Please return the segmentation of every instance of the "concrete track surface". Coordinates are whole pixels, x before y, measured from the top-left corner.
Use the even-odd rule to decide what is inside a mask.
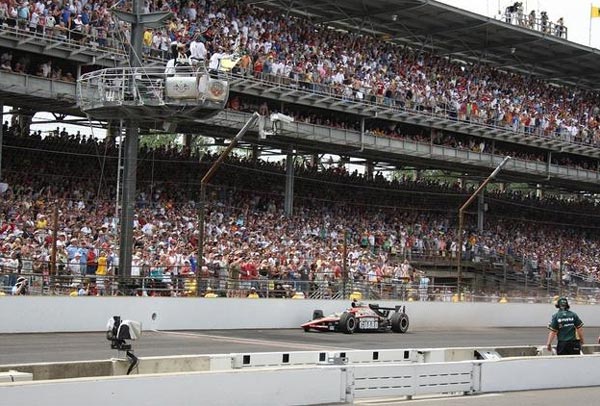
[[[340,333],[332,333],[304,332],[299,329],[180,331],[144,331],[141,339],[133,342],[136,355],[143,357],[150,356],[255,352],[337,350],[434,348],[447,347],[529,346],[544,345],[547,335],[546,328],[501,328],[459,329],[455,331],[423,330],[410,331],[405,334],[385,333],[368,333],[348,335]],[[0,364],[108,359],[115,356],[115,351],[111,350],[103,332],[92,333],[0,334]]]

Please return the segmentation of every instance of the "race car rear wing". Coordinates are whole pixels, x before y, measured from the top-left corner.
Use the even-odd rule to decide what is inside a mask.
[[[402,309],[402,313],[405,313],[405,306],[397,305],[394,307],[382,307],[377,304],[368,304],[369,308],[377,313],[379,313],[382,311],[390,311],[399,312],[401,308]]]

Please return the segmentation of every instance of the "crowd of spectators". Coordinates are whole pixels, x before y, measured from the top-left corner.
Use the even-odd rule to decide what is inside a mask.
[[[399,46],[380,38],[360,33],[344,32],[313,24],[308,20],[230,0],[200,1],[154,1],[145,3],[145,11],[171,11],[174,16],[161,28],[146,31],[144,35],[144,51],[147,57],[167,58],[173,44],[188,46],[193,40],[202,42],[207,51],[206,58],[214,62],[224,55],[234,53],[241,57],[235,72],[287,85],[299,86],[307,90],[329,93],[348,100],[378,103],[394,108],[410,109],[464,121],[503,127],[528,135],[553,138],[596,146],[600,145],[600,111],[597,92],[559,86],[531,77],[506,72],[484,64],[468,64],[440,56]],[[33,31],[39,32],[44,16],[52,16],[57,23],[77,32],[84,39],[88,36],[101,46],[105,46],[109,33],[126,43],[129,34],[125,24],[114,20],[110,13],[111,6],[128,9],[130,4],[79,0],[64,5],[59,0],[16,3],[12,0],[3,0],[6,18],[22,28],[34,26]]]
[[[214,52],[220,47],[231,52],[231,44],[238,47],[243,55],[238,69],[242,73],[285,84],[296,84],[308,90],[332,93],[345,99],[379,103],[393,107],[412,109],[437,114],[459,120],[509,128],[516,132],[597,145],[599,141],[598,120],[599,109],[594,94],[582,90],[557,87],[535,79],[503,72],[486,65],[471,65],[451,61],[443,57],[399,47],[379,39],[312,26],[306,21],[290,21],[293,18],[254,8],[240,6],[214,13],[214,20],[209,13],[204,23],[209,27],[207,37],[208,48]],[[236,23],[229,26],[228,19]],[[248,28],[235,30],[230,27]]]
[[[63,70],[64,63],[59,63],[53,58],[47,58],[42,62],[38,61],[41,59],[38,55],[32,59],[28,53],[19,53],[19,57],[14,57],[12,52],[8,49],[0,52],[0,69],[1,71],[32,75],[49,79],[58,80],[66,82],[75,82],[75,76],[71,72]]]
[[[0,4],[0,25],[6,26],[57,40],[72,40],[82,44],[87,43],[91,38],[101,46],[106,46],[108,33],[118,28],[113,22],[110,13],[110,6],[114,5],[112,1],[108,2],[78,0],[67,2],[56,0],[45,1],[41,0],[34,1],[20,0],[3,0]]]
[[[402,178],[390,181],[380,176],[369,178],[341,167],[298,166],[295,214],[290,218],[283,216],[284,164],[236,157],[229,159],[212,187],[205,269],[197,269],[197,232],[195,225],[198,179],[214,156],[207,153],[199,164],[196,151],[175,149],[141,150],[134,261],[134,272],[167,280],[169,275],[202,274],[248,280],[259,276],[302,281],[331,281],[340,279],[343,234],[349,232],[348,265],[351,279],[373,281],[407,276],[402,260],[418,253],[450,258],[458,254],[454,209],[467,193],[465,186]],[[208,59],[218,59],[221,54],[235,53],[241,58],[234,73],[312,91],[332,93],[349,101],[369,102],[436,114],[459,120],[509,128],[516,132],[600,146],[600,112],[597,93],[552,85],[536,79],[504,72],[487,65],[466,64],[440,56],[401,47],[379,38],[324,28],[305,20],[237,2],[200,0],[193,2],[146,2],[145,11],[171,10],[175,16],[162,29],[146,30],[143,49],[147,57],[166,58],[173,43],[188,45],[193,39],[206,45]],[[3,173],[11,188],[3,195],[0,235],[3,268],[28,273],[48,266],[52,238],[50,232],[54,207],[59,206],[59,265],[62,272],[105,275],[118,268],[117,218],[114,213],[116,152],[113,144],[62,132],[43,139],[38,135],[17,139],[6,128],[8,156]],[[593,201],[568,202],[501,192],[489,194],[491,211],[483,234],[470,227],[463,248],[465,255],[509,255],[522,261],[532,273],[555,272],[561,258],[572,272],[598,278],[597,240],[591,232],[599,220],[587,210],[597,208]],[[0,0],[0,22],[37,35],[106,47],[111,36],[127,42],[127,27],[111,18],[110,7],[127,7],[127,3],[80,1],[64,4],[57,0],[31,3]],[[408,137],[485,152],[485,141],[456,135],[407,133],[375,121],[368,130],[377,135]],[[25,73],[34,69],[40,76],[68,80],[48,61],[34,68],[6,52],[0,56],[0,68]],[[356,129],[356,122],[292,111],[299,120]],[[594,163],[583,160],[569,164],[594,168]],[[546,159],[533,151],[530,159]]]
[[[134,232],[133,274],[149,277],[174,293],[186,291],[174,281],[177,276],[201,274],[203,280],[214,279],[213,289],[224,290],[227,278],[236,282],[231,294],[246,294],[256,279],[284,280],[299,290],[306,290],[311,283],[332,287],[343,278],[344,241],[346,237],[348,280],[375,284],[415,278],[409,262],[422,255],[451,260],[459,254],[454,213],[472,186],[405,178],[389,181],[379,174],[371,178],[337,165],[296,165],[294,214],[284,215],[285,163],[233,156],[227,159],[209,187],[210,204],[206,226],[205,265],[198,270],[197,193],[201,176],[217,155],[209,152],[201,156],[195,150],[174,148],[140,149]],[[57,268],[61,274],[102,279],[118,270],[118,218],[115,214],[116,147],[113,143],[57,130],[50,135],[18,136],[7,126],[3,178],[9,185],[0,202],[0,268],[7,273],[48,273],[55,226],[57,231]],[[509,258],[515,272],[557,277],[559,262],[564,263],[564,276],[579,275],[598,279],[598,268],[597,205],[593,200],[574,202],[535,198],[512,192],[488,193],[489,211],[484,232],[477,232],[473,215],[468,216],[463,248],[466,261],[480,257]],[[111,292],[110,282],[95,284],[91,290],[100,294]],[[54,226],[54,210],[58,210],[58,223]]]

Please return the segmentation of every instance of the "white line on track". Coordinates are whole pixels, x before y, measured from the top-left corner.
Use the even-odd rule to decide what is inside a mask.
[[[277,341],[232,337],[217,335],[215,335],[192,333],[174,332],[155,330],[150,331],[161,334],[187,337],[194,338],[205,338],[213,340],[224,341],[240,344],[247,344],[271,347],[288,347],[300,350],[315,350],[319,351],[328,350],[355,350],[354,348],[344,347],[334,347],[301,343],[293,342]]]
[[[482,398],[503,396],[499,393],[490,393],[492,394],[470,395],[471,396],[457,395],[443,396],[439,395],[425,396],[409,400],[406,397],[392,398],[366,399],[362,400],[354,400],[353,404],[358,405],[375,406],[398,405],[405,405],[416,404],[424,402],[429,402],[436,401],[434,402],[455,401],[460,400],[461,403],[468,400],[477,400]]]

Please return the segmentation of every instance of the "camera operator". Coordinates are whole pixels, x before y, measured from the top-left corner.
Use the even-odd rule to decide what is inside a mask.
[[[541,14],[541,24],[540,28],[543,33],[544,33],[548,32],[549,24],[549,19],[547,13],[548,12],[542,11]]]
[[[521,25],[523,20],[523,9],[522,2],[515,2],[513,5],[506,7],[505,14],[505,21],[510,24],[517,24]]]
[[[29,293],[29,280],[24,277],[19,277],[16,284],[12,287],[11,294],[14,295],[28,295]]]
[[[528,22],[528,27],[531,29],[536,29],[536,15],[535,10],[533,10],[529,13]]]
[[[564,25],[564,21],[563,17],[562,17],[558,19],[555,25],[555,35],[559,37],[560,38],[566,37],[566,30]]]
[[[525,25],[525,21],[523,3],[521,2],[516,2],[514,6],[516,10],[516,21],[518,25],[523,26]]]

